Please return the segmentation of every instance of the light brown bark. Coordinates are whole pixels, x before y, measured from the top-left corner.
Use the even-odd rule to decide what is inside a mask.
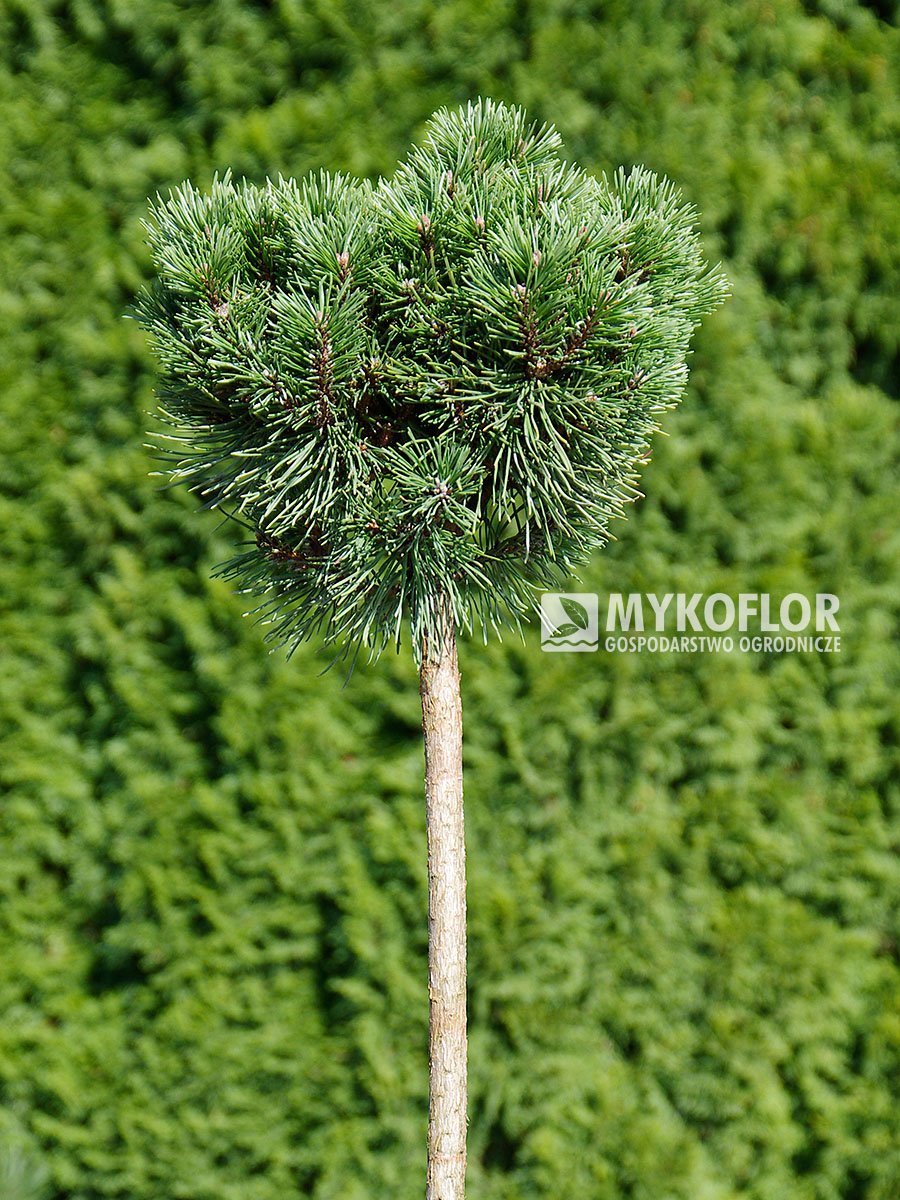
[[[425,749],[425,773],[429,906],[429,1053],[430,1075],[426,1200],[464,1200],[466,1160],[467,1093],[466,946],[465,848],[462,770],[462,715],[455,632],[450,614],[445,607],[442,635],[422,648],[421,687]]]

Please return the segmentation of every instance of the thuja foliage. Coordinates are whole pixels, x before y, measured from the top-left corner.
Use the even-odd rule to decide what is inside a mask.
[[[480,99],[459,111],[442,110],[392,178],[374,184],[328,173],[258,186],[222,179],[205,195],[188,183],[155,205],[149,228],[159,285],[145,297],[142,312],[164,367],[163,411],[175,430],[173,474],[249,525],[256,544],[227,564],[227,572],[249,591],[275,595],[265,605],[275,633],[290,644],[318,630],[327,642],[384,647],[409,615],[414,648],[434,627],[440,598],[446,596],[459,624],[483,631],[529,612],[535,587],[561,583],[606,539],[608,524],[637,493],[638,470],[661,412],[677,403],[686,384],[688,343],[695,326],[725,295],[724,277],[704,264],[692,210],[669,183],[641,168],[598,179],[562,159],[558,132],[530,122],[523,111]]]
[[[900,290],[900,29],[891,3],[677,0],[661,18],[656,0],[487,4],[482,0],[333,0],[329,5],[17,0],[0,6],[0,409],[0,643],[0,1195],[26,1160],[49,1171],[48,1200],[372,1200],[418,1200],[426,1103],[420,712],[406,655],[317,680],[312,646],[268,656],[227,581],[208,577],[243,534],[232,521],[218,529],[185,490],[159,491],[140,443],[156,371],[137,326],[120,318],[151,269],[141,226],[147,195],[189,177],[206,187],[218,163],[261,182],[272,169],[388,173],[430,111],[478,92],[514,98],[564,130],[573,156],[594,173],[637,160],[675,179],[701,208],[708,253],[724,256],[735,297],[697,331],[687,401],[667,415],[641,502],[582,574],[589,591],[838,592],[845,638],[841,655],[542,655],[534,636],[466,647],[472,1061],[469,1184],[482,1200],[895,1200],[900,1192],[900,552],[896,516],[900,453],[897,295]]]

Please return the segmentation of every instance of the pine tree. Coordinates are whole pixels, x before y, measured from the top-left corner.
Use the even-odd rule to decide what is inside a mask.
[[[420,672],[425,750],[429,888],[430,1110],[426,1196],[431,1200],[460,1200],[464,1193],[466,1113],[465,855],[462,792],[462,724],[456,632],[519,627],[533,609],[536,590],[561,584],[606,538],[609,524],[637,494],[638,472],[660,415],[682,397],[690,334],[726,294],[723,276],[705,266],[692,212],[669,183],[641,168],[598,179],[562,159],[557,131],[531,123],[523,111],[480,99],[459,112],[442,110],[392,178],[374,183],[324,173],[306,180],[235,184],[228,173],[205,195],[188,183],[154,206],[148,228],[159,279],[143,299],[142,315],[162,364],[161,400],[170,475],[246,525],[255,541],[222,570],[261,601],[258,610],[287,649],[316,635],[339,654],[400,644],[405,619]]]

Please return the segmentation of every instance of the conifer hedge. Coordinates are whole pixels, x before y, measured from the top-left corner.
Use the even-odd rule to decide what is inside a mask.
[[[896,534],[900,83],[896,7],[849,3],[675,4],[499,4],[195,4],[13,0],[0,8],[0,330],[0,489],[3,685],[0,689],[0,1179],[12,1200],[281,1200],[287,1194],[350,1200],[418,1195],[426,1097],[420,732],[412,665],[392,654],[344,679],[302,647],[289,665],[267,654],[227,581],[206,578],[239,544],[180,492],[156,493],[138,439],[151,403],[152,364],[137,324],[120,320],[151,272],[140,225],[147,195],[227,162],[252,182],[317,166],[372,177],[387,171],[433,109],[482,93],[514,101],[565,130],[572,155],[593,173],[635,163],[675,179],[701,211],[708,256],[723,259],[735,296],[698,334],[689,391],[648,467],[647,493],[583,580],[598,592],[837,592],[844,646],[840,656],[543,656],[534,642],[467,646],[471,1012],[470,1189],[488,1200],[555,1198],[893,1200],[900,1188],[900,864],[900,604]]]

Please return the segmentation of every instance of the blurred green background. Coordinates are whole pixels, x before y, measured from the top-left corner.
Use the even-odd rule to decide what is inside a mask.
[[[691,386],[643,478],[647,495],[584,577],[585,591],[838,593],[843,644],[841,655],[541,655],[536,638],[463,646],[469,858],[471,1066],[469,1190],[475,1200],[896,1200],[900,1193],[900,410],[900,29],[891,0],[629,0],[0,0],[0,591],[2,782],[0,809],[0,1195],[3,1200],[409,1200],[422,1194],[427,1093],[426,880],[418,694],[409,651],[344,677],[310,647],[286,664],[211,570],[240,538],[178,490],[159,491],[145,442],[155,370],[136,322],[122,320],[150,269],[140,224],[149,194],[227,167],[254,180],[325,166],[370,175],[389,170],[435,107],[483,94],[520,103],[561,129],[570,154],[595,171],[639,162],[671,176],[700,210],[708,254],[725,262],[734,296],[698,333]]]

